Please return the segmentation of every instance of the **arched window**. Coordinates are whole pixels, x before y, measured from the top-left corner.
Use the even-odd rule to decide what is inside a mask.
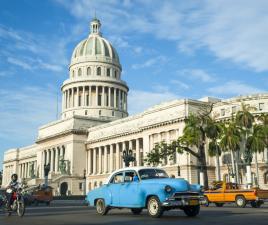
[[[91,68],[89,66],[87,69],[87,75],[91,75]]]
[[[264,173],[264,184],[268,184],[268,171]]]
[[[110,68],[107,68],[107,76],[110,76]]]
[[[80,67],[78,71],[78,76],[81,76],[82,74],[82,69]]]
[[[100,77],[101,73],[101,67],[98,67],[97,70],[97,75],[99,75]]]

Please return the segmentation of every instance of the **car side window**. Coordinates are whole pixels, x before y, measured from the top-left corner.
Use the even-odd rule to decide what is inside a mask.
[[[125,172],[124,182],[132,182],[134,177],[138,175],[137,174],[135,171],[129,171]]]
[[[115,174],[111,180],[110,184],[111,183],[115,184],[118,183],[122,183],[123,181],[123,172]]]

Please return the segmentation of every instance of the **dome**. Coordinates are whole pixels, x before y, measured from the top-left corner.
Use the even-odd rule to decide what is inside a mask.
[[[111,63],[118,64],[121,68],[118,55],[111,43],[101,36],[100,29],[101,24],[99,20],[95,18],[91,21],[91,32],[87,39],[82,40],[75,48],[73,52],[71,61],[74,63],[80,62],[86,60],[84,61],[94,60],[103,61],[107,61]]]

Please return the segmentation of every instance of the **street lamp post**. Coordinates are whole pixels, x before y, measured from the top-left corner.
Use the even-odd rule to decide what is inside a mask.
[[[125,164],[125,167],[129,167],[131,161],[132,162],[136,160],[134,156],[133,155],[133,151],[129,149],[125,149],[127,150],[123,150],[123,155],[122,157]]]

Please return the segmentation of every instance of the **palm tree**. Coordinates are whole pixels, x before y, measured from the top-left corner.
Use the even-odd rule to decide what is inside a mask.
[[[255,124],[253,127],[253,131],[251,135],[247,138],[246,146],[251,152],[255,153],[255,163],[256,169],[257,185],[259,185],[259,180],[258,163],[257,154],[264,151],[265,147],[264,134],[264,126],[262,125]]]
[[[236,184],[238,181],[238,171],[236,171],[234,156],[234,152],[238,151],[239,149],[240,141],[241,141],[239,128],[238,128],[236,123],[233,121],[230,122],[223,125],[225,126],[222,126],[222,133],[220,142],[220,146],[223,151],[230,151],[231,155],[232,167],[232,175],[236,177],[235,178]]]
[[[250,112],[250,110],[254,109],[256,109],[248,105],[242,103],[241,106],[240,110],[237,112],[236,117],[236,122],[237,124],[240,128],[242,132],[241,133],[244,149],[246,152],[246,145],[247,139],[249,135],[252,131],[252,129],[254,121],[254,117]],[[247,174],[248,179],[249,178],[251,177],[251,172],[250,162],[248,162],[247,169],[247,173],[250,173],[250,174]],[[239,170],[238,165],[239,155],[238,157],[238,152],[236,152],[236,161],[237,173]],[[252,183],[251,182],[251,180],[247,180],[248,184]],[[251,153],[250,151],[247,153]]]
[[[206,133],[207,137],[211,140],[209,143],[208,150],[209,156],[216,157],[216,172],[217,180],[219,181],[221,180],[220,161],[221,150],[219,145],[218,140],[220,137],[222,130],[222,124],[214,122],[212,119],[211,122],[210,120],[206,129]]]

